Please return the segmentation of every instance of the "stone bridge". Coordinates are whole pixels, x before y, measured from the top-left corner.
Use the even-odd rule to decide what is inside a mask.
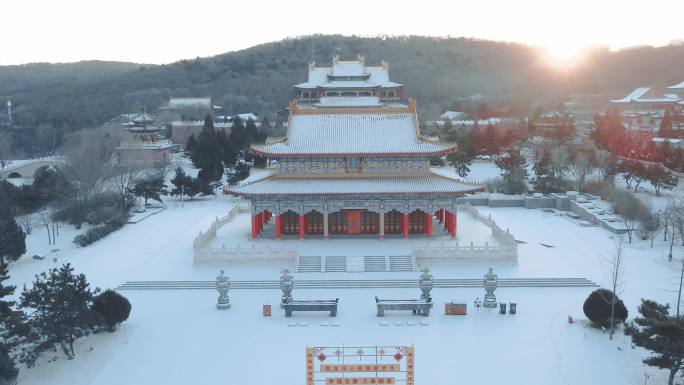
[[[34,178],[38,173],[51,167],[58,167],[56,168],[64,167],[66,160],[64,157],[42,157],[44,158],[39,158],[23,160],[16,160],[12,161],[2,169],[0,169],[0,180],[10,178]]]

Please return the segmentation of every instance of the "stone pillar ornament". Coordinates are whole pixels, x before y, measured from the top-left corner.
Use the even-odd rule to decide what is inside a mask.
[[[427,301],[427,302],[431,302],[431,298],[430,293],[433,287],[433,276],[428,268],[424,268],[421,275],[419,279],[419,286],[422,293],[420,298]]]
[[[224,270],[220,270],[220,274],[216,279],[216,288],[219,293],[218,301],[217,305],[217,309],[223,310],[230,309],[231,305],[229,299],[228,293],[230,285],[229,277],[224,275]]]
[[[484,308],[497,308],[496,296],[494,294],[498,284],[498,278],[497,274],[493,273],[493,269],[490,267],[488,273],[484,277],[483,282],[485,293],[483,304]]]
[[[282,303],[288,303],[293,301],[292,293],[293,289],[294,283],[293,277],[289,273],[289,269],[283,269],[282,274],[280,278],[280,287],[283,293],[282,299]]]

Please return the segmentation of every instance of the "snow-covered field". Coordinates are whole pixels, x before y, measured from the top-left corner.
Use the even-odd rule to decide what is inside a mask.
[[[416,349],[416,384],[462,383],[467,384],[643,384],[645,371],[652,376],[648,383],[662,383],[667,374],[641,364],[646,351],[631,348],[629,339],[619,331],[614,341],[586,325],[581,306],[592,288],[499,288],[496,293],[500,300],[518,303],[518,315],[505,315],[481,310],[462,317],[444,315],[443,303],[454,300],[470,303],[484,294],[482,289],[433,289],[435,306],[426,326],[417,322],[426,319],[403,312],[389,312],[384,320],[390,324],[383,327],[375,315],[374,296],[390,298],[418,298],[418,290],[390,289],[294,290],[295,299],[340,298],[338,318],[331,319],[324,313],[296,313],[288,320],[277,306],[281,293],[274,290],[230,290],[232,309],[224,311],[215,310],[217,292],[204,290],[122,291],[134,305],[130,319],[115,333],[104,333],[79,339],[76,359],[69,361],[58,353],[49,354],[34,368],[21,370],[18,384],[167,384],[303,384],[305,371],[304,353],[306,345],[414,345]],[[27,238],[28,254],[10,267],[13,283],[21,287],[38,272],[68,261],[87,276],[92,285],[105,288],[136,280],[213,280],[218,269],[192,267],[192,241],[199,231],[206,229],[216,216],[225,215],[233,202],[225,196],[187,201],[167,200],[168,208],[135,224],[131,224],[84,249],[73,247],[71,239],[82,230],[63,227],[57,245],[49,246],[44,229],[37,228]],[[518,208],[481,208],[482,214],[491,214],[502,228],[509,228],[520,243],[518,265],[492,265],[500,277],[586,277],[605,287],[610,283],[607,259],[614,252],[615,240],[611,233],[597,227],[581,227],[564,218],[538,210]],[[624,251],[624,277],[619,292],[633,318],[641,297],[675,304],[680,263],[667,261],[667,246],[660,235],[653,250],[647,241],[634,240]],[[417,278],[419,273],[294,273],[296,279]],[[480,278],[487,271],[488,263],[433,268],[434,278]],[[226,272],[232,280],[259,279],[277,280],[280,268],[276,267],[231,269]],[[249,226],[247,217],[240,216],[220,233],[221,242],[247,241]],[[336,255],[360,247],[353,242],[312,240],[310,248],[334,249]],[[464,238],[474,225],[459,217],[459,231]],[[384,247],[400,240],[368,240],[370,247]],[[273,317],[265,318],[261,314],[262,304],[273,304]],[[49,256],[45,261],[32,260],[29,256],[39,252]],[[565,320],[569,314],[579,321],[571,325]],[[674,254],[681,258],[683,248],[677,247]],[[339,326],[321,325],[332,320]]]

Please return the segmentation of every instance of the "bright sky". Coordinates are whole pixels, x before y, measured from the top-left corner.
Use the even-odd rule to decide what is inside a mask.
[[[585,47],[600,44],[614,49],[636,45],[664,45],[675,39],[684,39],[684,0],[490,0],[486,1],[426,0],[411,2],[404,0],[383,1],[379,0],[196,0],[190,1],[160,0],[3,0],[0,9],[0,65],[34,62],[69,62],[90,59],[128,61],[143,63],[167,63],[186,58],[214,55],[284,38],[311,34],[404,35],[461,36],[521,42],[546,48],[557,57],[568,57]]]

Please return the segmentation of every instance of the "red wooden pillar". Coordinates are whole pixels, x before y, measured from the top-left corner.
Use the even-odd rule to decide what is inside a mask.
[[[458,222],[457,215],[457,211],[455,208],[454,211],[452,215],[453,218],[452,236],[453,237],[455,238],[457,235],[457,226]]]
[[[408,239],[409,237],[409,214],[407,213],[403,213],[402,216],[402,223],[401,227],[402,233],[404,239]]]
[[[258,219],[258,215],[253,215],[251,218],[251,226],[252,224],[251,231],[251,238],[253,239],[257,239],[258,233],[258,227],[257,223]]]
[[[260,235],[263,229],[264,223],[264,215],[263,211],[258,214],[258,224],[257,222],[258,228],[258,234]]]
[[[446,231],[448,231],[448,224],[450,213],[450,212],[445,209],[442,209],[442,217],[443,229]]]
[[[281,239],[282,237],[282,215],[276,215],[275,222],[275,238],[277,239]]]
[[[444,222],[444,209],[440,209],[437,214],[437,216],[440,224]]]
[[[305,214],[301,214],[300,216],[299,214],[299,237],[300,239],[304,239],[306,234],[306,218]]]
[[[427,237],[432,237],[432,226],[433,216],[427,213],[425,215],[425,233]]]
[[[456,232],[455,234],[456,228],[456,224],[455,220],[456,216],[450,212],[447,212],[447,229],[452,238],[456,238]]]

